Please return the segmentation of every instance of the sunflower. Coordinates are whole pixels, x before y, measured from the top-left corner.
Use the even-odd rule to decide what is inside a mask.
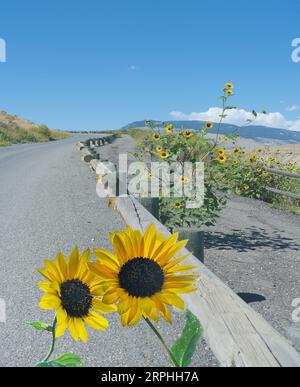
[[[160,157],[160,158],[165,159],[169,158],[170,156],[170,155],[167,151],[163,150],[159,153]]]
[[[205,128],[208,129],[212,129],[213,127],[213,123],[210,121],[209,121],[205,124]]]
[[[262,169],[261,168],[257,168],[256,171],[259,175],[260,174],[262,173]]]
[[[177,209],[181,209],[183,207],[182,204],[183,203],[177,202],[174,203],[174,208]]]
[[[88,334],[84,323],[94,329],[104,331],[109,324],[107,320],[96,312],[100,312],[106,314],[116,310],[115,306],[102,303],[101,296],[103,293],[103,288],[98,278],[92,273],[88,269],[87,265],[90,259],[90,250],[85,251],[80,257],[78,248],[76,247],[66,263],[63,253],[58,253],[54,262],[45,259],[45,268],[38,271],[48,280],[45,282],[40,282],[38,285],[45,293],[40,302],[39,307],[46,310],[56,310],[57,327],[56,332],[56,337],[62,336],[68,327],[72,337],[76,342],[80,339],[85,343],[88,339]]]
[[[228,89],[233,89],[234,87],[233,83],[229,82],[227,84],[226,82],[225,88]]]
[[[193,132],[189,130],[185,130],[183,134],[183,135],[185,138],[189,138],[193,136]]]
[[[188,178],[184,176],[180,176],[179,178],[179,182],[182,183],[188,183],[190,181],[189,178]]]
[[[173,132],[174,127],[173,126],[171,123],[170,125],[166,126],[166,128],[165,129],[167,134],[172,134]]]
[[[244,190],[248,191],[250,189],[249,185],[245,184],[244,186]]]
[[[234,94],[232,90],[230,89],[225,88],[224,91],[226,94],[230,96]]]
[[[220,155],[225,155],[225,149],[223,148],[219,148],[218,150],[217,148],[217,153]]]
[[[159,153],[164,149],[160,146],[157,146],[156,148],[156,152]]]
[[[220,164],[225,164],[227,160],[227,158],[225,154],[223,155],[219,155],[217,159],[218,160]]]
[[[255,163],[258,159],[257,155],[252,155],[249,160],[250,163]]]
[[[239,153],[240,152],[240,148],[236,147],[234,149],[234,153]]]
[[[184,309],[184,302],[178,295],[192,292],[196,290],[195,283],[198,275],[186,274],[182,275],[178,274],[194,268],[190,265],[176,266],[185,259],[187,255],[172,259],[186,246],[187,240],[178,242],[178,232],[166,239],[161,233],[157,233],[155,226],[150,225],[143,236],[140,231],[134,231],[128,225],[125,231],[121,231],[111,234],[111,240],[114,250],[114,254],[96,248],[95,252],[97,263],[88,263],[90,270],[100,277],[105,283],[106,291],[103,298],[103,302],[108,304],[117,303],[123,326],[131,326],[135,324],[143,317],[152,319],[157,322],[160,314],[165,320],[171,323],[171,317],[167,306],[174,306],[180,309]]]
[[[153,134],[153,138],[155,141],[159,141],[161,139],[161,135],[159,133],[155,133]]]

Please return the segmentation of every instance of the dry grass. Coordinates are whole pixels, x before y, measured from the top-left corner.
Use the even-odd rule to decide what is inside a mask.
[[[20,118],[16,116],[9,115],[8,113],[2,111],[0,114],[0,146],[5,146],[13,144],[22,143],[44,142],[64,139],[69,137],[71,135],[69,133],[56,130],[50,130],[46,125],[42,125],[38,126],[29,121]]]
[[[300,167],[300,144],[289,144],[287,145],[280,146],[278,147],[270,148],[272,153],[276,154],[276,156],[280,161],[288,163],[289,162],[296,162]]]

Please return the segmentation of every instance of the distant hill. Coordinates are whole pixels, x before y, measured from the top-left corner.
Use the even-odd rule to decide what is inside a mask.
[[[69,137],[68,133],[56,130],[51,130],[45,125],[37,125],[30,121],[20,118],[15,115],[11,115],[4,111],[0,111],[0,146],[4,146],[19,143],[24,143],[41,142],[52,141],[61,139]]]
[[[240,128],[239,126],[227,124],[221,124],[220,134],[224,135],[228,135],[234,132],[240,133],[241,137],[246,139],[257,140],[262,143],[264,142],[268,144],[272,143],[280,145],[281,144],[291,144],[300,143],[300,132],[295,131],[291,131],[284,129],[273,128],[262,126],[258,126],[252,125],[244,128]],[[205,122],[201,121],[167,121],[173,124],[175,129],[187,129],[200,130],[204,126]],[[127,125],[121,129],[137,128],[141,128],[145,127],[145,121],[137,121]],[[209,130],[210,133],[217,133],[217,124],[215,124],[213,129]]]

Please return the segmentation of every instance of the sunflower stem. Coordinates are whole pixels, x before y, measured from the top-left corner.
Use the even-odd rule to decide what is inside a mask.
[[[44,360],[43,361],[43,362],[47,362],[50,358],[52,354],[54,351],[56,338],[55,335],[57,320],[56,316],[55,318],[52,325],[52,331],[51,329],[52,335],[52,341],[50,349],[48,354]]]
[[[180,367],[174,355],[163,338],[159,332],[152,323],[149,319],[144,317],[144,319],[148,325],[152,330],[158,338],[164,347],[167,351],[174,366],[176,367]]]

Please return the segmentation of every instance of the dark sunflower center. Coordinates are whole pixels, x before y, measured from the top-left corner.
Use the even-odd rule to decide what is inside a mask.
[[[134,258],[126,263],[119,272],[119,276],[120,286],[129,293],[130,296],[143,298],[146,297],[150,297],[155,294],[161,291],[164,283],[164,275],[163,271],[159,265],[154,261],[150,259],[144,258]]]
[[[69,317],[78,317],[76,318],[84,317],[87,315],[92,305],[92,298],[89,287],[77,279],[73,279],[62,283],[61,288],[61,300],[63,308],[65,309]]]

